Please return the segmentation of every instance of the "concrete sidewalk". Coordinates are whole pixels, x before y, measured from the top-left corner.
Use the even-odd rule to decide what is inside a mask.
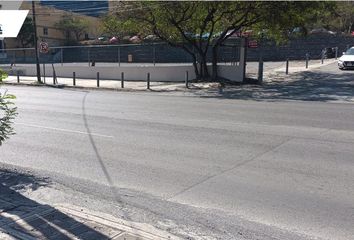
[[[57,78],[57,83],[53,84],[53,77],[46,77],[45,81],[45,85],[63,87],[71,87],[96,89],[96,88],[116,90],[127,91],[142,91],[147,90],[147,82],[139,81],[124,81],[124,88],[122,88],[120,80],[109,80],[101,79],[99,82],[99,88],[97,84],[97,80],[93,79],[76,79],[75,86],[72,78]],[[187,90],[185,82],[150,82],[150,90],[155,91],[169,92],[170,91],[181,91],[209,89],[217,89],[219,85],[218,83],[207,82],[203,83],[189,83]],[[19,83],[16,76],[10,76],[4,80],[3,83],[8,84],[36,85],[38,85],[36,77],[28,76],[21,76]],[[44,79],[42,76],[42,80],[44,83]]]
[[[335,63],[338,60],[334,59],[325,59],[323,63],[322,64],[321,60],[310,60],[308,64],[308,68],[306,68],[306,64],[305,61],[293,61],[289,62],[289,73],[295,73],[299,72],[308,71],[321,67]],[[264,71],[266,72],[284,72],[285,74],[286,66],[286,62],[284,62],[281,66],[270,69]]]
[[[144,224],[132,223],[121,219],[117,219],[109,215],[100,213],[95,213],[86,209],[70,206],[50,206],[33,203],[29,204],[28,200],[20,202],[22,198],[14,200],[12,196],[7,196],[2,190],[0,198],[0,239],[5,240],[10,240],[19,239],[24,240],[47,239],[67,239],[98,240],[104,239],[121,240],[165,240],[180,239],[171,235]]]
[[[317,60],[310,60],[308,63],[308,68],[306,68],[306,61],[304,60],[289,61],[289,70],[288,68],[289,73],[294,73],[307,71],[331,64],[338,61],[335,59],[325,59],[322,65],[321,60],[315,59]],[[286,67],[286,61],[281,61],[283,62],[265,62],[263,63],[264,75],[267,76],[268,74],[275,73],[284,73],[285,75]],[[252,62],[248,63],[247,64],[247,71],[246,76],[256,78],[258,74],[258,63]]]

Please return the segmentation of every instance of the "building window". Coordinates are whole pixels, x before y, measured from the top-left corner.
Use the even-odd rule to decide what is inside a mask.
[[[43,35],[48,35],[48,29],[49,28],[45,27],[43,29]]]

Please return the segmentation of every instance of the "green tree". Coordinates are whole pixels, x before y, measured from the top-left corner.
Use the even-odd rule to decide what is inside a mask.
[[[289,31],[295,27],[304,26],[307,16],[311,15],[314,11],[322,8],[326,5],[321,2],[274,2],[260,1],[256,2],[238,1],[208,1],[160,2],[143,1],[139,2],[128,2],[129,6],[125,11],[120,10],[113,14],[109,19],[110,22],[115,21],[118,29],[133,31],[147,35],[154,34],[172,46],[179,47],[191,55],[195,71],[197,78],[204,79],[210,79],[217,80],[218,76],[217,69],[218,49],[233,33],[250,29],[261,30],[267,30],[268,36],[279,40],[288,36]],[[207,55],[208,51],[212,51],[212,74],[210,75],[207,65]]]
[[[83,34],[87,31],[89,24],[86,20],[70,15],[64,15],[61,20],[57,23],[56,24],[57,27],[62,30],[65,35],[67,39],[67,44],[74,44],[78,43],[81,39]]]
[[[336,2],[336,7],[334,11],[334,14],[329,18],[328,19],[328,26],[334,30],[335,30],[346,33],[351,33],[354,23],[354,2],[350,1],[342,1],[340,2]]]
[[[17,115],[16,110],[16,108],[12,100],[16,98],[15,97],[14,95],[7,94],[6,90],[5,92],[0,91],[0,146],[7,138],[8,140],[9,136],[14,134],[14,130],[12,126],[13,121],[16,115]],[[2,83],[3,79],[7,77],[7,73],[0,69],[0,84]]]
[[[34,27],[33,26],[33,22],[31,18],[27,17],[24,22],[20,31],[17,37],[17,38],[20,42],[22,48],[33,46],[34,40],[34,35],[33,31]]]

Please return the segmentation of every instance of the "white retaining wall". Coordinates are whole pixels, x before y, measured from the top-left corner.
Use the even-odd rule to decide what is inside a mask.
[[[80,79],[96,79],[97,73],[98,71],[100,74],[100,79],[105,80],[120,80],[121,76],[121,72],[124,72],[124,76],[125,80],[132,81],[136,80],[139,81],[143,81],[147,79],[147,73],[150,73],[150,77],[151,81],[170,81],[172,82],[185,81],[186,71],[188,71],[189,77],[190,80],[195,78],[195,75],[193,66],[182,65],[156,66],[141,66],[137,67],[127,66],[123,67],[111,66],[97,66],[93,67],[83,66],[75,66],[74,64],[70,66],[61,66],[56,65],[55,69],[57,77],[71,78],[74,71],[76,74],[76,78]],[[227,66],[223,65],[218,67],[219,76],[226,78],[233,81],[241,82],[243,79],[243,67],[240,63],[240,66]],[[12,73],[16,75],[16,71],[20,71],[20,75],[29,76],[36,76],[36,70],[35,65],[30,65],[28,66],[19,66],[13,67]],[[45,70],[47,76],[53,76],[52,66],[48,64]],[[41,73],[43,76],[43,65],[41,65]],[[210,70],[211,72],[211,65]]]

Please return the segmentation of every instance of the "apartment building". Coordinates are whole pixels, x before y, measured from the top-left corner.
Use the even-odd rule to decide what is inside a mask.
[[[46,42],[51,46],[61,46],[66,44],[69,36],[67,34],[58,24],[65,16],[71,16],[75,18],[83,20],[87,23],[88,27],[85,31],[80,37],[80,40],[90,39],[94,39],[100,36],[101,26],[101,22],[99,18],[56,8],[52,6],[45,5],[40,2],[36,1],[35,4],[36,10],[36,14],[37,32],[38,40]],[[5,44],[4,44],[7,49],[12,48],[19,48],[23,47],[18,39],[5,39]],[[26,10],[30,10],[28,17],[32,18],[32,1],[24,1],[19,9]]]

